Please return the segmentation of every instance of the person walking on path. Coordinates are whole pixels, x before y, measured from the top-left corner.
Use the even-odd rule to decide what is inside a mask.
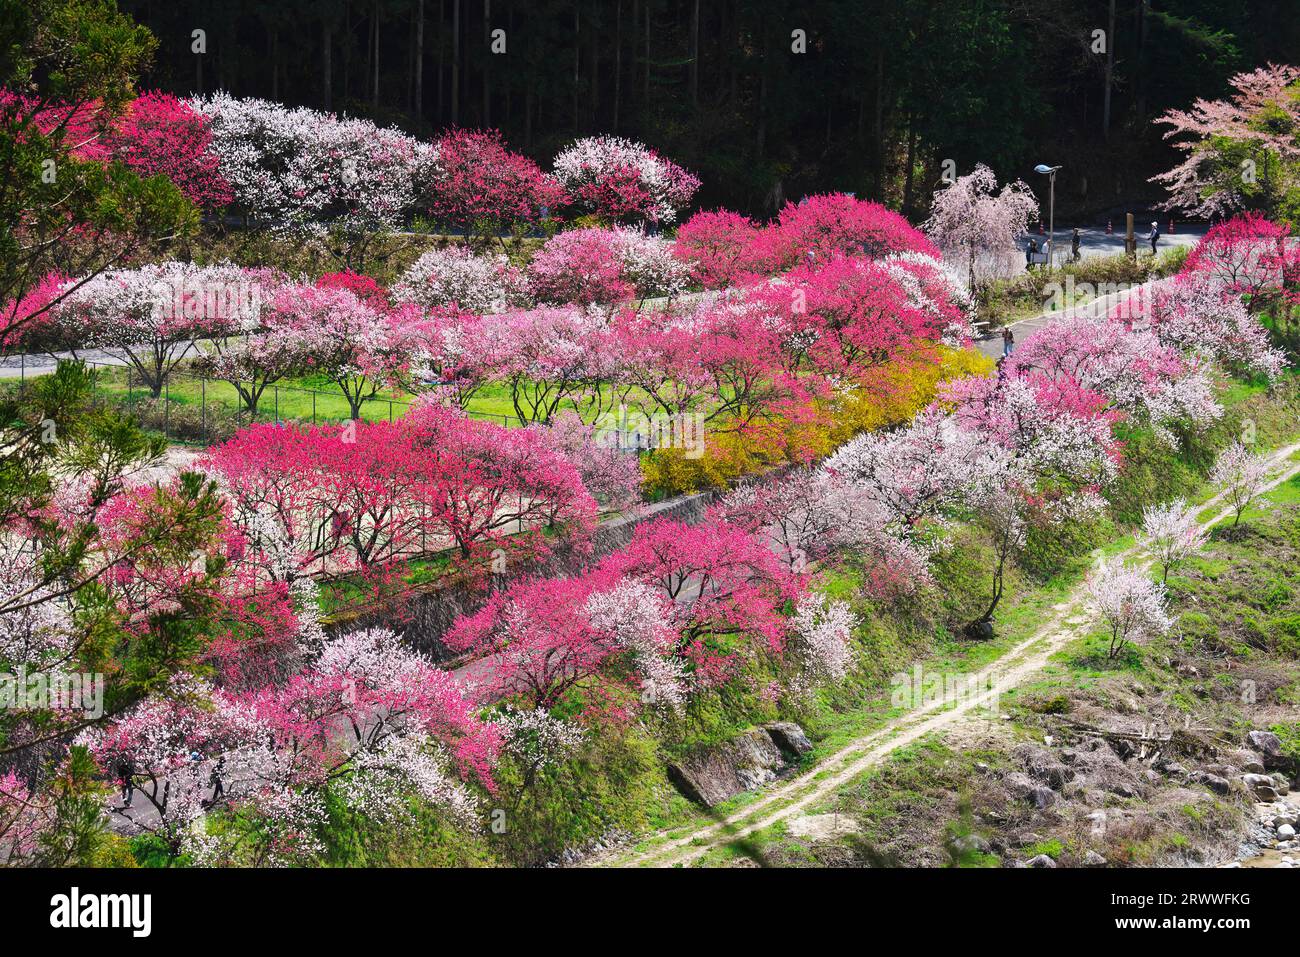
[[[1148,238],[1151,244],[1152,254],[1153,258],[1157,253],[1157,245],[1160,235],[1157,221],[1152,221],[1151,226],[1151,230]]]
[[[214,788],[211,803],[214,804],[224,795],[224,784],[225,756],[223,755],[217,761],[211,772],[210,779],[210,783]]]
[[[1076,226],[1073,230],[1071,240],[1071,261],[1077,263],[1080,259],[1081,235],[1079,230]]]
[[[1015,338],[1012,329],[1009,327],[1004,327],[1002,335],[1003,343],[1003,357],[1011,356],[1014,346]]]
[[[133,781],[134,769],[130,760],[124,757],[118,761],[116,770],[121,786],[121,793],[124,808],[131,807],[135,788]]]

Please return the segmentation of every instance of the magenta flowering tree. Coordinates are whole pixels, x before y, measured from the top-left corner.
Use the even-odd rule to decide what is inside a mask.
[[[642,144],[616,136],[604,135],[579,139],[561,151],[554,160],[554,175],[580,210],[612,222],[667,224],[675,221],[679,212],[689,204],[700,184],[697,177]]]
[[[132,102],[106,135],[104,144],[114,158],[120,160],[143,176],[164,175],[173,182],[189,200],[202,209],[215,210],[227,206],[235,198],[231,185],[221,173],[219,157],[214,150],[210,119],[192,108],[190,104],[166,93],[146,92]]]
[[[929,304],[908,292],[919,287],[914,276],[865,258],[837,255],[830,259],[797,266],[783,277],[783,282],[762,288],[756,298],[772,307],[784,319],[787,341],[798,362],[824,376],[841,376],[857,382],[869,371],[922,341],[937,341],[952,330],[953,317],[945,311],[924,307]]]
[[[743,215],[725,210],[698,212],[680,226],[676,235],[676,255],[690,266],[692,279],[709,289],[742,283],[755,274],[754,246],[760,231],[754,222]]]
[[[1216,280],[1239,299],[1243,296],[1251,311],[1257,313],[1276,303],[1282,284],[1281,266],[1285,259],[1290,240],[1290,227],[1270,221],[1261,215],[1248,213],[1214,225],[1202,237],[1189,255],[1180,276]]]
[[[464,231],[468,235],[494,238],[503,233],[518,232],[558,221],[557,212],[567,203],[567,195],[555,178],[544,172],[530,158],[507,150],[500,132],[452,129],[436,141],[429,184],[422,198],[434,220],[448,228]]]
[[[717,650],[717,641],[727,636],[748,637],[775,655],[780,653],[789,634],[789,621],[782,612],[787,602],[797,600],[807,587],[803,576],[788,569],[760,536],[724,522],[714,521],[689,526],[666,518],[639,525],[628,548],[604,558],[599,568],[606,574],[643,583],[672,603],[674,620],[684,650],[701,643]]]
[[[755,260],[767,272],[783,271],[799,263],[827,261],[836,255],[881,258],[892,253],[919,252],[939,259],[939,251],[926,236],[909,224],[905,218],[876,203],[860,200],[846,193],[812,195],[797,203],[789,203],[781,211],[777,220],[761,231],[754,247]]]
[[[417,460],[416,477],[422,510],[448,538],[464,561],[493,546],[536,555],[545,552],[544,532],[554,532],[582,542],[594,525],[598,508],[574,464],[536,429],[510,429],[493,423],[469,419],[463,412],[426,399],[416,404],[399,425],[410,438]]]
[[[676,639],[669,607],[663,597],[636,583],[605,580],[597,574],[569,578],[524,580],[493,596],[481,610],[458,621],[445,640],[452,648],[471,652],[490,661],[490,679],[480,692],[487,700],[518,699],[537,709],[551,709],[580,686],[604,703],[635,711],[646,697],[675,704],[684,699],[686,679],[681,663],[674,658]]]

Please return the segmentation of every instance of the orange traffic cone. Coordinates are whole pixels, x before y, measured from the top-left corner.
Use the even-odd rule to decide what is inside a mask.
[[[1113,235],[1113,222],[1110,220],[1108,220],[1106,231],[1106,235]]]

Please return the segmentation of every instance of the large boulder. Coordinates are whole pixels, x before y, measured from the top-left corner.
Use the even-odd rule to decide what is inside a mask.
[[[1249,791],[1251,791],[1257,800],[1266,801],[1275,801],[1278,796],[1273,779],[1261,774],[1248,773],[1241,776],[1241,779]]]
[[[1030,776],[1035,780],[1043,783],[1054,789],[1059,789],[1068,781],[1074,777],[1074,771],[1059,760],[1051,751],[1032,745],[1023,745],[1016,748],[1013,753],[1021,762]]]
[[[1276,734],[1266,731],[1253,730],[1247,734],[1247,745],[1254,751],[1259,754],[1266,770],[1273,770],[1285,767],[1289,762],[1283,753],[1281,741]]]
[[[707,806],[713,806],[742,792],[755,789],[773,780],[788,764],[787,754],[792,756],[799,753],[796,741],[808,742],[798,725],[785,723],[777,734],[769,728],[752,729],[723,744],[703,750],[679,762],[668,764],[669,779],[689,798]],[[787,745],[778,745],[778,733]]]
[[[791,758],[797,758],[812,750],[813,746],[802,728],[795,722],[778,722],[764,726],[764,729],[784,754]]]

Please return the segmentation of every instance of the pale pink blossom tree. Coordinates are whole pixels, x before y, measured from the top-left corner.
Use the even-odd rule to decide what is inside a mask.
[[[922,228],[947,256],[960,259],[966,266],[969,289],[973,295],[978,291],[977,268],[984,270],[986,261],[994,268],[999,260],[1016,254],[1018,241],[1039,213],[1039,204],[1029,187],[1020,180],[1005,184],[999,189],[995,173],[988,167],[980,163],[969,173],[958,177],[945,187],[935,192],[930,216]]]

